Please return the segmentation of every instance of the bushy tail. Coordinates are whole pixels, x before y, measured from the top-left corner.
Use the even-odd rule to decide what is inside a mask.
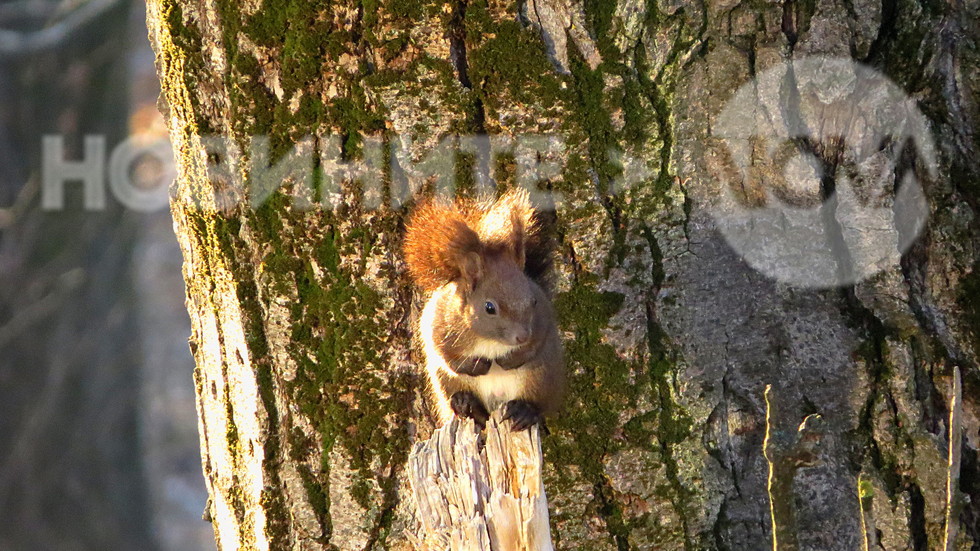
[[[410,276],[417,285],[428,292],[462,276],[469,254],[480,254],[482,247],[479,237],[473,229],[463,209],[456,205],[430,199],[416,208],[408,223],[403,249]]]
[[[530,277],[543,285],[550,265],[551,246],[541,229],[539,214],[532,208],[527,192],[523,190],[510,190],[495,201],[459,200],[453,203],[436,199],[427,200],[417,207],[408,222],[404,244],[404,254],[412,279],[419,287],[428,292],[466,275],[473,254],[480,255],[501,251],[508,252]]]

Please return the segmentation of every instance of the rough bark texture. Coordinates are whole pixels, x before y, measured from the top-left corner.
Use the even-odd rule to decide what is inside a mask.
[[[565,196],[552,220],[558,244],[554,290],[572,378],[569,403],[544,440],[545,472],[556,549],[758,549],[770,546],[771,528],[764,438],[789,441],[807,415],[820,414],[820,443],[805,464],[772,470],[794,473],[780,504],[798,549],[935,549],[944,543],[951,365],[963,368],[962,453],[959,549],[979,543],[980,252],[978,248],[977,2],[917,3],[901,0],[706,4],[556,0],[431,2],[404,0],[313,2],[152,0],[147,15],[180,173],[171,207],[184,256],[205,470],[212,498],[209,510],[221,548],[409,549],[406,531],[415,527],[404,467],[411,443],[433,429],[410,345],[411,295],[398,252],[404,210],[388,206],[374,210],[360,186],[348,184],[338,208],[295,209],[303,188],[290,182],[255,209],[212,201],[216,188],[226,198],[247,198],[250,135],[269,135],[275,159],[309,136],[339,134],[345,159],[363,156],[365,136],[411,135],[416,159],[450,133],[559,133],[564,137],[563,169],[548,185]],[[752,270],[721,237],[707,207],[721,184],[711,123],[737,88],[776,63],[818,53],[860,59],[893,79],[927,114],[938,150],[938,176],[926,182],[930,221],[900,264],[851,287],[811,291],[776,282]],[[200,135],[210,133],[231,136],[230,169],[209,180]],[[644,160],[649,175],[622,192],[613,146]],[[385,194],[425,179],[403,165],[383,175]],[[472,158],[456,156],[457,173],[472,190]],[[492,166],[497,182],[512,182],[514,162]],[[830,217],[825,230],[828,249],[846,221]],[[767,425],[766,384],[774,416]]]

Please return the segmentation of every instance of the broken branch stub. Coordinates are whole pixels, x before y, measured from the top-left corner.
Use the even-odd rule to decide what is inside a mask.
[[[510,421],[503,421],[498,411],[488,421],[483,440],[472,420],[456,420],[437,430],[429,440],[416,443],[409,459],[409,474],[422,530],[418,543],[420,549],[430,551],[553,551],[548,520],[547,500],[541,476],[542,458],[538,426],[525,431],[511,432]]]

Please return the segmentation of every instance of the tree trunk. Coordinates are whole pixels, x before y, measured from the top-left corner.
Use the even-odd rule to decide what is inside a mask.
[[[245,3],[151,0],[147,16],[179,170],[171,205],[184,258],[204,465],[211,496],[209,511],[221,549],[410,549],[417,522],[405,471],[409,449],[434,429],[418,361],[410,346],[413,298],[399,253],[406,190],[442,183],[420,159],[451,135],[557,136],[564,147],[525,156],[518,152],[487,162],[463,139],[447,163],[461,193],[471,193],[491,179],[499,185],[526,184],[526,163],[555,162],[544,188],[560,195],[548,224],[557,241],[553,288],[572,381],[566,406],[544,439],[544,473],[556,549],[761,549],[777,541],[780,549],[938,549],[946,537],[949,413],[954,365],[962,369],[960,495],[952,497],[959,549],[980,543],[979,403],[980,303],[978,91],[977,3],[815,2],[701,4],[554,0],[429,2],[421,1]],[[877,226],[848,211],[862,183],[845,179],[851,135],[832,125],[814,138],[806,105],[839,97],[844,88],[852,108],[904,106],[924,113],[873,146],[894,158],[861,157],[886,187],[877,199],[892,213]],[[767,198],[798,206],[776,222],[805,232],[800,244],[819,261],[803,270],[777,254],[786,243],[763,241],[762,258],[740,232],[764,226],[729,217],[716,200],[727,190],[739,195],[734,205],[754,207]],[[825,80],[840,75],[886,75],[912,103],[895,100],[886,87]],[[765,124],[790,147],[771,151],[738,131]],[[817,190],[775,189],[792,168]],[[921,182],[927,202],[916,219],[917,195],[904,198],[909,175]],[[315,165],[310,179],[268,159]],[[890,119],[882,114],[846,127],[860,131]],[[865,257],[883,248],[893,261],[869,265]],[[844,68],[833,59],[853,59],[873,69]]]

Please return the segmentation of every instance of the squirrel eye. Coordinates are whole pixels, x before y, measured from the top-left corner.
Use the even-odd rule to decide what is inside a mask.
[[[485,310],[488,314],[493,315],[497,313],[495,304],[491,301],[487,301],[485,304]]]

